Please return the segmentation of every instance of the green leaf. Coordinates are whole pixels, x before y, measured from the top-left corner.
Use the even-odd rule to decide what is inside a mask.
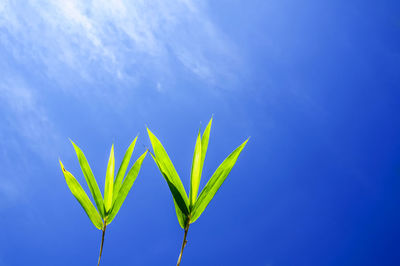
[[[200,194],[195,204],[191,217],[191,223],[195,222],[205,209],[220,187],[227,177],[231,170],[235,164],[239,155],[247,143],[248,139],[243,143],[230,154],[221,164],[214,173]]]
[[[182,195],[178,190],[174,184],[170,181],[170,179],[166,173],[162,168],[162,167],[156,157],[150,152],[151,155],[153,159],[158,167],[164,178],[166,180],[172,194],[175,206],[178,206],[179,210],[184,214],[189,214],[189,211],[187,202],[188,200],[185,191],[185,195]],[[180,219],[179,215],[178,217],[178,221]]]
[[[136,161],[132,167],[129,171],[120,189],[117,197],[115,201],[111,212],[107,219],[107,224],[111,223],[111,222],[114,218],[118,212],[127,196],[133,184],[137,177],[141,167],[143,161],[146,156],[147,152],[147,149]]]
[[[97,183],[90,167],[85,156],[79,147],[71,140],[70,140],[73,145],[77,155],[80,165],[86,181],[93,197],[96,204],[98,210],[102,218],[106,217],[105,216],[103,198]]]
[[[174,201],[175,209],[179,224],[184,230],[185,228],[187,219],[187,215],[183,214],[175,200]]]
[[[104,204],[106,213],[107,215],[112,206],[113,192],[114,178],[115,162],[114,149],[114,145],[112,145],[111,149],[107,168],[105,181],[104,198]]]
[[[173,197],[181,212],[187,215],[189,213],[188,208],[188,198],[186,192],[180,179],[169,157],[161,143],[151,131],[147,129],[152,146],[155,154],[151,154],[158,167],[166,181],[169,187]]]
[[[116,178],[114,182],[113,200],[113,204],[115,201],[122,184],[124,177],[130,161],[136,142],[138,137],[136,136],[135,138],[127,149],[122,162],[118,171]]]
[[[66,171],[61,161],[60,159],[59,162],[62,170],[67,184],[70,190],[75,197],[83,208],[90,219],[97,229],[101,230],[103,226],[103,222],[99,214],[87,195],[79,183],[75,178],[70,172]]]
[[[198,136],[196,142],[195,147],[192,164],[191,177],[190,179],[191,181],[189,196],[190,207],[191,209],[194,205],[198,194],[199,184],[200,186],[201,172],[201,161],[202,153],[201,138],[200,133],[199,131]]]
[[[201,143],[201,157],[200,174],[200,178],[201,176],[203,167],[207,150],[209,141],[210,132],[213,118],[211,118],[202,136]]]

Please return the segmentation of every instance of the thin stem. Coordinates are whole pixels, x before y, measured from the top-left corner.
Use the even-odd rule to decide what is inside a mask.
[[[177,266],[179,266],[181,262],[183,251],[187,243],[187,240],[186,239],[190,223],[190,221],[188,221],[186,227],[185,226],[185,231],[183,240],[181,249],[179,257],[178,256]]]
[[[102,238],[101,242],[100,251],[98,262],[98,266],[100,265],[100,263],[103,247],[104,242],[106,227],[106,222],[104,222],[104,225],[102,231]]]

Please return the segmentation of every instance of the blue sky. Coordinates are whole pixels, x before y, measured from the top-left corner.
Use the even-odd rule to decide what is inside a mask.
[[[115,143],[117,165],[121,162],[125,149],[138,133],[139,139],[134,154],[135,160],[150,144],[145,129],[146,124],[162,141],[184,183],[188,189],[193,149],[197,131],[215,115],[201,187],[224,158],[250,135],[250,140],[228,178],[202,216],[191,227],[181,265],[400,265],[398,242],[399,237],[400,119],[400,4],[396,1],[281,1],[194,1],[190,0],[152,1],[27,1],[23,4],[17,1],[0,0],[0,204],[1,221],[0,265],[95,265],[102,233],[94,227],[68,189],[58,163],[60,157],[66,168],[87,188],[69,138],[73,139],[84,151],[102,188],[111,144]],[[183,234],[178,224],[169,190],[153,161],[148,157],[125,203],[106,233],[102,265],[175,265]]]

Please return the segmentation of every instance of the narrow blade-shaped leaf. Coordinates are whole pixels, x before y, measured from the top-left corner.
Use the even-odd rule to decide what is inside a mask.
[[[114,182],[113,201],[114,203],[117,196],[121,186],[127,169],[136,143],[138,137],[136,136],[135,138],[127,149],[122,162],[118,171],[116,178]]]
[[[198,194],[199,184],[200,186],[201,172],[201,168],[202,146],[200,133],[199,131],[198,136],[196,142],[195,147],[192,164],[191,177],[190,181],[191,181],[189,196],[190,207],[191,209],[194,205]]]
[[[67,184],[70,190],[75,197],[83,208],[90,219],[97,229],[101,230],[103,226],[103,224],[102,220],[96,209],[83,189],[79,183],[71,173],[66,170],[65,169],[61,161],[61,159],[59,162],[65,178]]]
[[[164,177],[167,182],[173,196],[180,209],[183,213],[187,215],[189,213],[188,208],[188,198],[186,192],[180,179],[169,157],[161,143],[151,131],[147,129],[149,136],[154,152],[154,156],[152,156],[159,168]]]
[[[179,224],[181,227],[181,228],[185,229],[187,219],[187,215],[183,214],[175,200],[174,201],[175,209],[177,217]]]
[[[163,170],[159,162],[155,156],[150,152],[150,153],[152,157],[159,169],[167,183],[170,189],[171,193],[172,194],[175,206],[179,206],[178,207],[183,214],[189,214],[189,207],[187,203],[187,196],[183,195],[179,192],[175,185],[171,182],[169,177],[168,176]],[[185,202],[184,198],[186,196],[186,200]],[[178,219],[180,218],[179,216]]]
[[[105,216],[103,198],[100,190],[94,176],[87,160],[84,154],[78,146],[71,140],[70,140],[73,145],[77,155],[79,162],[86,181],[93,197],[100,215],[104,218]]]
[[[115,161],[114,149],[114,145],[112,145],[109,158],[106,174],[105,182],[104,197],[104,204],[106,213],[108,213],[112,206],[113,192],[114,179]]]
[[[193,211],[192,210],[191,222],[195,222],[205,209],[220,187],[225,180],[228,175],[235,164],[239,155],[245,146],[248,140],[248,139],[243,143],[230,154],[221,164],[214,173],[200,194],[195,204]]]
[[[137,177],[141,167],[143,161],[146,156],[147,152],[147,149],[136,161],[129,171],[120,189],[117,197],[115,201],[111,212],[107,219],[107,224],[111,223],[111,222],[114,218],[118,212],[127,196],[133,184]]]
[[[208,146],[210,133],[211,129],[212,121],[213,118],[211,118],[202,136],[201,143],[201,157],[200,174],[200,178],[202,173],[202,172]]]

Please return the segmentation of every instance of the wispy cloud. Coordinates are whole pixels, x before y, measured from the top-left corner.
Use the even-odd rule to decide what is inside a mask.
[[[28,147],[40,154],[45,154],[40,145],[45,142],[54,144],[57,135],[52,125],[47,116],[45,109],[41,107],[41,106],[34,94],[34,91],[22,80],[13,77],[11,78],[3,79],[0,84],[0,102],[2,107],[0,110],[3,115],[2,124],[0,128],[1,140],[1,146],[4,154],[4,148],[15,142],[23,142],[25,148]]]
[[[0,25],[3,36],[3,45],[21,61],[32,60],[42,65],[48,76],[57,81],[63,81],[61,72],[71,71],[87,81],[93,81],[104,75],[117,80],[136,80],[144,74],[141,69],[168,69],[165,65],[172,57],[204,82],[215,82],[218,77],[229,75],[230,60],[235,58],[232,46],[217,29],[206,14],[206,7],[198,1],[184,0],[162,1],[164,0],[148,1],[143,0],[131,1],[114,0],[76,1],[26,1],[23,6],[18,1],[0,0]],[[161,64],[163,68],[156,66]]]
[[[27,149],[43,159],[44,153],[48,157],[58,142],[59,134],[55,123],[50,117],[42,96],[51,89],[66,95],[78,97],[85,95],[101,97],[122,90],[133,89],[143,80],[152,80],[155,91],[162,92],[168,91],[167,80],[174,79],[176,69],[184,69],[186,73],[191,73],[194,79],[212,85],[232,76],[232,63],[237,59],[233,46],[212,22],[207,13],[207,7],[203,1],[185,0],[126,1],[120,0],[98,0],[88,1],[68,0],[30,0],[24,1],[0,0],[0,82],[0,113],[1,117],[0,134],[0,166],[13,167],[13,158],[17,158],[22,165],[28,161]],[[19,184],[3,179],[0,183],[0,194],[15,199]],[[102,97],[108,100],[113,97]]]
[[[4,133],[6,126],[31,145],[39,142],[44,131],[51,132],[53,124],[46,115],[47,109],[38,103],[39,98],[49,87],[74,96],[90,95],[99,97],[118,92],[122,88],[134,89],[142,80],[152,80],[155,91],[164,92],[169,89],[165,82],[174,77],[177,62],[196,78],[206,83],[213,84],[218,80],[229,75],[229,68],[233,65],[227,62],[227,58],[235,58],[232,46],[213,24],[207,14],[204,2],[191,0],[153,1],[138,0],[134,1],[110,0],[81,1],[75,0],[66,1],[62,0],[45,1],[29,0],[24,2],[8,0],[0,0],[0,90],[6,121],[1,127]]]
[[[32,156],[45,160],[55,157],[55,148],[58,141],[58,135],[52,124],[49,120],[46,112],[41,106],[32,89],[22,80],[8,73],[7,77],[3,77],[0,83],[0,114],[1,118],[0,133],[0,167],[2,170],[2,174],[0,178],[0,208],[23,199],[27,181],[31,176],[32,169],[36,168],[32,164]]]

